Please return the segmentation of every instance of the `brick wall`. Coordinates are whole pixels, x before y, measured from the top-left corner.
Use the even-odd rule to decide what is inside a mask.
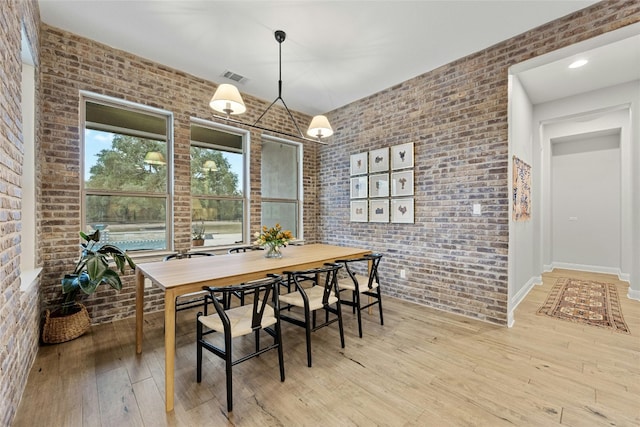
[[[28,374],[37,353],[40,312],[37,285],[21,291],[20,275],[22,178],[24,145],[22,130],[21,85],[22,78],[21,41],[21,27],[23,23],[33,52],[37,58],[39,17],[35,1],[8,0],[0,3],[0,118],[0,203],[0,403],[0,425],[10,425],[27,381]]]
[[[213,112],[208,105],[216,84],[43,24],[41,40],[42,84],[43,88],[42,117],[42,139],[43,155],[40,162],[41,172],[49,178],[42,185],[42,235],[41,244],[44,250],[42,292],[45,305],[55,304],[60,298],[60,278],[73,267],[78,255],[78,233],[81,224],[80,201],[80,130],[79,91],[88,91],[167,110],[174,113],[174,156],[175,174],[174,197],[174,222],[176,249],[189,249],[191,244],[190,156],[190,117],[213,120]],[[133,316],[135,307],[135,289],[131,272],[124,280],[124,288],[119,293],[105,286],[84,300],[94,323]],[[304,147],[305,239],[314,242],[317,238],[318,217],[316,203],[317,148],[315,143],[306,143]],[[260,224],[260,134],[252,131],[250,159],[251,232],[255,232]],[[293,133],[293,126],[283,109],[277,104],[261,121],[278,130]],[[252,123],[266,109],[270,102],[244,95],[247,111],[241,120]],[[145,298],[145,310],[161,310],[163,294],[152,288]],[[294,113],[295,119],[302,125],[310,122],[310,117]]]
[[[509,66],[540,55],[633,23],[640,20],[640,3],[621,0],[603,2],[458,60],[333,112],[329,116],[336,132],[332,146],[320,151],[320,227],[324,242],[367,247],[385,254],[380,268],[385,281],[384,293],[429,306],[502,325],[507,323],[508,189],[507,79]],[[415,153],[415,224],[349,223],[349,155],[413,141]],[[472,216],[472,203],[482,203],[482,216]],[[401,267],[407,271],[407,279],[401,279],[397,273]]]

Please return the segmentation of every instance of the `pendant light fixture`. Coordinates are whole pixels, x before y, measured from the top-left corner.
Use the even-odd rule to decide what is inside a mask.
[[[247,126],[287,136],[308,140],[315,142],[321,142],[321,138],[325,138],[332,135],[333,131],[327,118],[323,115],[318,115],[313,118],[307,132],[308,137],[304,136],[297,123],[282,97],[282,74],[281,47],[286,38],[286,33],[281,30],[277,30],[274,34],[275,38],[279,45],[279,67],[278,96],[258,118],[253,124],[249,125],[238,120],[232,119],[228,116],[245,113],[246,109],[243,100],[237,88],[230,84],[220,84],[216,90],[210,102],[210,107],[214,110],[226,114],[225,120]],[[258,124],[266,114],[277,101],[281,102],[299,134],[297,135],[268,128]]]
[[[166,161],[163,154],[161,152],[157,151],[149,151],[151,152],[147,152],[143,161],[144,163],[157,166],[166,165]]]

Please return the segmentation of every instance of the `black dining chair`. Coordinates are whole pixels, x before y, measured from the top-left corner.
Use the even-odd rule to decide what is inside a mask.
[[[228,254],[244,253],[252,251],[258,251],[265,250],[260,246],[251,245],[247,246],[241,246],[228,249]],[[240,301],[240,305],[244,305],[245,293],[236,292],[227,295],[229,299],[227,303],[229,307],[231,303],[231,297],[233,296],[237,297]]]
[[[280,307],[282,320],[305,328],[308,366],[312,367],[311,338],[311,333],[331,324],[337,321],[339,326],[339,331],[342,349],[345,345],[342,318],[339,296],[337,273],[342,266],[338,264],[331,263],[319,268],[297,271],[287,271],[283,273],[287,278],[287,282],[281,284],[289,289],[294,288],[290,292],[280,295]],[[326,313],[323,323],[317,325],[315,313],[321,309]],[[302,309],[302,318],[296,315],[295,310],[290,310],[296,307]],[[284,309],[288,310],[286,314],[282,313]]]
[[[228,254],[240,253],[244,253],[250,251],[260,250],[264,250],[263,247],[254,245],[251,245],[247,246],[242,246],[231,248],[228,250]]]
[[[189,293],[178,296],[175,299],[175,304],[176,320],[178,312],[196,307],[201,306],[207,302],[205,297],[209,293],[205,291],[197,291],[195,292]],[[162,261],[168,261],[188,258],[210,256],[214,256],[214,253],[200,252],[192,252],[188,253],[179,253],[166,256]]]
[[[211,294],[206,297],[212,301],[216,312],[205,316],[201,311],[197,316],[197,383],[202,381],[202,350],[206,349],[225,361],[227,401],[227,409],[229,413],[233,410],[232,367],[240,363],[277,348],[281,382],[285,380],[285,375],[281,331],[278,294],[281,281],[281,277],[276,275],[263,279],[235,286],[217,288],[213,287],[204,287]],[[247,292],[253,295],[252,301],[247,304],[232,308],[226,308],[214,295],[223,294],[223,300],[227,299],[225,295],[234,292]],[[233,354],[233,339],[239,337],[251,334],[255,334],[255,350],[238,357]],[[224,347],[214,344],[207,336],[215,332],[224,333]],[[264,331],[273,338],[273,343],[265,346],[260,346],[260,331]]]
[[[382,254],[370,254],[360,258],[354,259],[344,259],[334,261],[344,266],[349,278],[340,282],[341,304],[351,306],[357,315],[359,335],[362,339],[362,324],[361,311],[377,304],[379,309],[380,324],[384,326],[383,319],[383,315],[378,267],[382,258]],[[351,292],[351,299],[345,299],[341,294]],[[368,298],[363,302],[364,295]]]

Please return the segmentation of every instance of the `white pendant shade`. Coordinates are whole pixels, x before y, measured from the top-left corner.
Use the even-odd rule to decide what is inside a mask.
[[[149,152],[145,155],[144,162],[144,163],[152,165],[165,165],[166,163],[165,159],[162,153],[161,152],[151,151],[153,152]]]
[[[210,107],[216,111],[227,114],[235,115],[244,113],[247,109],[237,88],[230,84],[220,84],[213,96],[210,102]]]
[[[333,133],[331,126],[326,116],[322,115],[318,115],[313,117],[307,133],[311,137],[323,138],[331,136]]]
[[[217,164],[212,160],[209,160],[205,161],[202,169],[205,171],[212,172],[218,171]]]

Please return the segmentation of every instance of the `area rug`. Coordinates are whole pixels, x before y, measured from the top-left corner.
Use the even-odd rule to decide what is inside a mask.
[[[544,304],[536,313],[564,320],[610,329],[615,331],[629,334],[630,332],[622,314],[617,289],[614,284],[568,278],[559,278],[554,285]]]

